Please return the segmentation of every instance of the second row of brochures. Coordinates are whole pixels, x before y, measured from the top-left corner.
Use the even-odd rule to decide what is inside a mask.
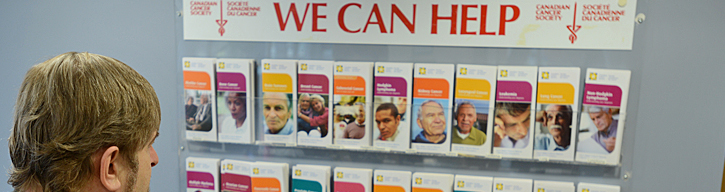
[[[187,191],[217,192],[222,191],[257,191],[296,192],[437,192],[542,192],[550,191],[563,192],[620,192],[620,186],[579,182],[576,190],[573,182],[550,181],[515,178],[492,177],[456,174],[447,174],[376,169],[368,169],[300,164],[294,165],[291,172],[287,163],[265,162],[261,161],[253,162],[228,159],[221,160],[208,158],[188,157],[186,161]]]

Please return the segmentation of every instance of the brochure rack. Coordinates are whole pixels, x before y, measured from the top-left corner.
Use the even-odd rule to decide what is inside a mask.
[[[628,181],[633,167],[633,156],[637,106],[639,95],[638,90],[642,65],[634,62],[641,60],[635,56],[614,51],[598,51],[500,48],[448,47],[389,45],[365,45],[272,42],[236,42],[183,40],[183,31],[177,30],[179,64],[182,57],[239,58],[255,59],[258,63],[263,59],[324,60],[339,61],[390,62],[419,63],[451,63],[508,66],[571,67],[580,67],[583,71],[587,68],[624,69],[632,71],[632,78],[628,101],[630,105],[626,115],[627,119],[623,135],[620,163],[613,166],[569,161],[541,161],[537,159],[519,159],[476,157],[457,155],[452,153],[440,154],[380,150],[372,147],[359,150],[341,149],[334,147],[319,147],[273,144],[239,144],[195,141],[185,140],[183,128],[179,127],[179,162],[190,156],[253,161],[283,162],[291,165],[302,164],[328,165],[334,168],[339,166],[372,169],[379,169],[428,172],[480,176],[518,178],[540,180],[596,183],[622,186],[622,191],[629,191],[632,184]],[[179,163],[181,189],[185,188],[185,172],[183,163]],[[258,81],[255,99],[261,104],[261,87]],[[183,125],[183,111],[177,111],[179,125]],[[183,105],[183,93],[179,91],[177,100],[179,106]],[[255,122],[262,122],[261,115],[256,115]],[[256,76],[261,77],[261,71],[257,67]],[[256,131],[256,138],[260,138],[260,132]],[[176,81],[181,82],[182,78],[180,74]],[[260,110],[259,105],[255,105],[258,114]],[[254,129],[260,130],[259,123]],[[177,3],[178,10],[183,9]],[[180,19],[177,25],[181,25]]]

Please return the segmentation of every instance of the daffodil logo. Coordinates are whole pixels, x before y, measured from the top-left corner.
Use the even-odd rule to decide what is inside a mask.
[[[344,175],[343,172],[338,172],[337,174],[337,178],[341,178],[339,179],[343,178]]]
[[[226,169],[228,170],[232,170],[233,168],[233,164],[227,164]]]
[[[597,80],[597,73],[590,73],[589,78],[591,80]]]
[[[376,179],[378,182],[382,182],[383,180],[383,176],[382,175],[378,175],[376,178]]]
[[[581,192],[590,192],[589,189],[585,188],[581,190],[583,191]]]
[[[501,70],[500,75],[502,77],[507,77],[508,75],[508,71],[506,70]]]
[[[419,69],[419,74],[424,75],[426,74],[426,68],[422,67],[420,68]]]
[[[467,75],[467,68],[461,68],[460,70],[460,74],[463,75]]]
[[[302,172],[302,171],[298,169],[296,170],[295,171],[295,175],[297,176],[301,176]]]
[[[224,69],[225,67],[225,63],[224,62],[220,62],[218,65],[220,69]]]
[[[259,168],[253,168],[253,174],[256,174],[254,175],[259,174]]]
[[[270,64],[269,63],[265,63],[263,66],[264,70],[269,70],[270,68]]]
[[[457,185],[459,188],[463,188],[465,186],[465,182],[463,181],[459,181],[458,180]]]
[[[194,162],[189,162],[188,164],[189,168],[194,168],[195,166]]]
[[[304,63],[300,65],[302,66],[300,67],[302,71],[306,71],[308,69],[308,65]]]
[[[188,61],[184,61],[184,66],[187,68],[191,67],[190,66],[190,62]]]
[[[384,73],[385,69],[384,71],[384,66],[379,66],[377,69],[378,73]]]
[[[549,79],[549,72],[542,72],[542,79]]]
[[[420,178],[415,178],[415,184],[421,185],[420,184],[422,183],[422,179]]]
[[[496,190],[500,190],[498,191],[503,190],[503,184],[501,183],[497,183],[495,186]]]
[[[546,191],[542,188],[538,188],[537,191],[538,192],[544,192]]]
[[[336,71],[339,72],[343,72],[343,66],[342,65],[338,65],[336,68]]]

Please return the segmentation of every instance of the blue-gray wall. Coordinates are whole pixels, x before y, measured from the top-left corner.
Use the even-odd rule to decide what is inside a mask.
[[[0,6],[0,67],[1,89],[0,98],[0,127],[11,128],[13,105],[24,74],[30,66],[67,51],[86,51],[114,57],[128,64],[145,76],[155,88],[160,99],[162,110],[161,134],[155,145],[162,162],[153,170],[151,191],[181,191],[184,184],[179,182],[178,137],[177,125],[180,107],[180,75],[176,60],[182,56],[276,58],[413,61],[553,66],[572,66],[629,69],[633,71],[627,129],[634,137],[626,138],[625,155],[631,155],[623,170],[633,177],[624,184],[631,191],[716,191],[720,189],[725,151],[725,128],[723,124],[725,104],[722,100],[725,90],[720,78],[725,71],[725,14],[721,11],[725,6],[725,1],[673,1],[639,0],[638,12],[647,14],[647,21],[635,27],[634,47],[632,51],[604,51],[570,50],[455,48],[440,48],[403,46],[333,45],[282,43],[233,43],[227,47],[244,49],[219,51],[225,48],[218,43],[186,42],[179,44],[180,21],[176,14],[182,0],[133,1],[98,1],[94,0],[58,1],[4,1]],[[0,154],[6,154],[8,131],[0,131]],[[0,158],[2,169],[7,169],[12,165],[6,155]],[[0,185],[0,191],[10,191],[9,185]],[[6,181],[7,175],[0,175],[0,181]]]

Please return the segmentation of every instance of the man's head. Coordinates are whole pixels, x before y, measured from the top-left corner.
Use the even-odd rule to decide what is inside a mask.
[[[325,99],[320,95],[316,94],[310,97],[310,102],[309,106],[311,106],[313,110],[314,111],[320,114],[324,113],[325,106],[324,108]]]
[[[477,115],[475,106],[470,102],[466,101],[460,103],[457,108],[456,111],[456,118],[458,127],[460,132],[464,134],[470,133],[471,129],[473,129],[474,125],[477,121]]]
[[[200,96],[200,100],[201,104],[208,104],[209,100],[209,96],[207,94],[203,94]]]
[[[14,124],[8,142],[13,165],[8,182],[18,191],[147,191],[149,185],[151,170],[158,162],[158,157],[151,144],[158,134],[160,119],[160,111],[159,102],[152,86],[139,74],[127,65],[113,58],[94,54],[69,52],[58,56],[34,66],[28,71],[20,89],[15,109]]]
[[[394,135],[398,128],[400,121],[400,116],[397,108],[394,104],[390,103],[383,103],[376,109],[375,116],[375,122],[380,132],[381,138],[389,138]]]
[[[397,107],[400,114],[405,114],[407,111],[407,107],[408,101],[407,97],[397,97],[395,98]]]
[[[564,146],[568,146],[570,138],[571,131],[571,127],[573,111],[569,105],[550,105],[545,108],[546,115],[545,117],[545,126],[548,128],[549,132],[553,137],[557,143]]]
[[[290,101],[285,93],[275,93],[271,92],[269,93],[265,93],[263,97],[263,113],[266,123],[271,133],[277,133],[283,128],[290,117]]]
[[[356,121],[360,124],[364,124],[366,119],[365,118],[366,115],[365,110],[365,104],[363,103],[358,102],[354,104],[355,108],[357,111],[357,117]]]
[[[446,127],[446,119],[444,111],[442,105],[437,102],[433,100],[427,100],[421,104],[421,107],[419,108],[417,122],[418,126],[423,129],[424,134],[428,136],[438,135],[442,135],[445,131]]]
[[[300,95],[299,101],[300,109],[303,110],[308,110],[310,106],[311,99],[309,94],[308,93],[304,93]]]
[[[613,120],[612,115],[612,111],[610,108],[604,107],[593,106],[589,106],[587,110],[588,114],[589,112],[589,117],[590,117],[594,124],[600,132],[604,132],[607,131]]]
[[[232,117],[237,121],[245,121],[247,116],[246,111],[246,102],[245,93],[235,92],[227,92],[226,95],[225,99],[226,105],[228,108],[230,112]]]
[[[526,103],[496,103],[496,117],[501,119],[503,121],[505,134],[512,139],[517,140],[522,139],[527,136],[529,130],[530,122],[530,104]]]

